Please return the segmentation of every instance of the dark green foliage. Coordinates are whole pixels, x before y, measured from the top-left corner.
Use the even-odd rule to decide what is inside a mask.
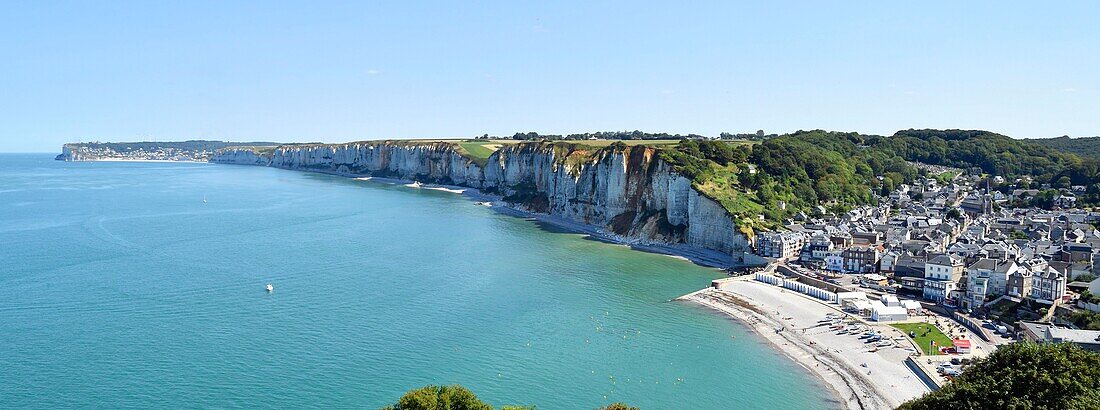
[[[443,386],[428,385],[424,387],[407,392],[392,406],[384,408],[390,410],[494,410],[491,405],[480,400],[469,390],[459,385]]]
[[[1028,139],[1021,140],[1028,143],[1078,155],[1084,157],[1100,158],[1100,137],[1093,137],[1071,138],[1068,135],[1056,138]]]
[[[683,139],[680,143],[678,148],[683,151],[689,153],[694,156],[701,157],[715,162],[721,165],[726,165],[730,163],[740,163],[745,161],[748,157],[747,146],[735,146],[721,141],[701,140]]]
[[[978,359],[957,378],[941,389],[904,404],[898,409],[916,410],[932,409],[1100,409],[1100,354],[1085,351],[1072,344],[1037,345],[1032,343],[1015,343],[1003,346],[986,358]]]
[[[686,135],[662,133],[651,133],[635,130],[633,131],[611,131],[580,133],[570,134],[563,138],[569,140],[586,140],[592,138],[603,140],[674,140],[686,138],[693,139],[701,139],[705,137],[697,134],[690,134]]]
[[[588,140],[594,138],[600,140],[674,140],[686,138],[691,139],[703,139],[703,136],[696,134],[690,134],[686,135],[662,133],[649,133],[636,130],[634,131],[623,131],[575,133],[564,136],[555,134],[541,134],[534,132],[518,132],[512,136],[512,139],[519,140]]]
[[[1092,330],[1100,330],[1100,313],[1098,313],[1086,310],[1077,310],[1065,316],[1062,319],[1081,329]],[[1092,303],[1097,303],[1094,301],[1100,300],[1099,296],[1089,294],[1090,299],[1085,301],[1094,300]],[[1082,299],[1084,299],[1084,295],[1082,295]]]
[[[1075,185],[1085,185],[1100,182],[1100,161],[1090,158],[1086,160],[1073,154],[986,131],[974,130],[903,130],[875,145],[876,149],[890,150],[907,159],[932,164],[964,168],[977,167],[989,174],[1008,177],[1030,175],[1042,182],[1053,183],[1065,175]]]
[[[800,132],[766,139],[758,145],[734,144],[721,141],[683,139],[674,149],[664,149],[661,156],[680,173],[693,180],[695,186],[704,194],[719,202],[743,223],[750,223],[759,214],[763,214],[770,225],[781,221],[799,211],[814,213],[817,205],[824,205],[835,211],[843,211],[857,205],[874,203],[876,193],[884,194],[916,177],[917,171],[898,156],[882,151],[866,149],[867,139],[872,138],[854,133],[839,133],[819,131]]]
[[[853,133],[814,131],[800,132],[767,140],[753,148],[751,161],[772,178],[780,182],[780,190],[795,193],[796,207],[816,205],[821,202],[840,205],[844,207],[874,202],[873,189],[880,188],[881,182],[874,177],[888,173],[893,186],[916,178],[916,171],[898,156],[877,150],[866,149],[866,145],[881,138]]]
[[[1100,295],[1093,294],[1086,288],[1079,296],[1080,300],[1087,303],[1100,303]],[[1096,278],[1091,278],[1094,279]]]
[[[739,140],[762,141],[768,139],[777,137],[777,134],[765,134],[764,130],[759,130],[755,133],[736,133],[722,132],[719,137],[720,139],[727,140],[736,139],[734,140]]]
[[[962,215],[958,208],[951,208],[946,212],[946,216],[948,219],[963,220]]]
[[[516,132],[512,137],[512,139],[517,140],[538,140],[542,139],[551,140],[558,140],[562,139],[562,135],[555,135],[551,134],[545,135],[541,135],[535,132]]]

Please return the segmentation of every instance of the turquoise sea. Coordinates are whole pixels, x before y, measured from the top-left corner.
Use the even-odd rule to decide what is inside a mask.
[[[394,402],[404,391],[427,384],[463,384],[494,405],[535,404],[540,409],[586,409],[621,400],[645,409],[826,408],[838,406],[818,381],[731,320],[697,306],[668,300],[707,285],[722,273],[669,257],[629,250],[492,211],[455,194],[270,168],[186,163],[64,163],[46,154],[0,154],[0,408],[261,407],[375,408]],[[263,290],[266,283],[275,284],[272,295]]]

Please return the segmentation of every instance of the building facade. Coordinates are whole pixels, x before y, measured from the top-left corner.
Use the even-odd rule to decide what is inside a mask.
[[[929,259],[925,265],[925,278],[923,292],[924,298],[935,302],[950,304],[954,302],[950,300],[952,295],[959,287],[959,283],[963,276],[965,267],[962,258],[952,255],[941,254]]]
[[[771,258],[783,259],[797,257],[799,256],[805,241],[805,237],[802,233],[794,232],[765,232],[756,236],[756,250],[758,255]]]

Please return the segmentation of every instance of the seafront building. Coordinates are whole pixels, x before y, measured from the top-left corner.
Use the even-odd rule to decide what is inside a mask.
[[[783,259],[794,258],[799,257],[805,243],[805,237],[802,233],[796,232],[765,232],[755,237],[756,242],[755,247],[757,255],[770,258]]]

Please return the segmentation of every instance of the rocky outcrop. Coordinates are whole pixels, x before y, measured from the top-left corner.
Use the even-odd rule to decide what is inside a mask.
[[[56,156],[55,155],[55,160],[64,161],[80,161],[84,160],[84,159],[80,152],[76,150],[76,146],[72,144],[64,144],[63,146],[62,153]]]
[[[285,145],[266,151],[249,148],[229,148],[218,151],[210,161],[219,163],[259,165],[353,175],[373,175],[471,187],[503,195],[505,199],[529,210],[606,228],[625,241],[646,244],[679,244],[731,254],[749,250],[748,240],[738,232],[732,218],[720,204],[702,195],[692,187],[691,181],[673,170],[668,163],[660,159],[656,148],[615,146],[599,149],[582,145],[531,142],[505,146],[491,155],[483,167],[467,156],[456,145],[444,142],[379,141],[341,144],[319,144]]]

